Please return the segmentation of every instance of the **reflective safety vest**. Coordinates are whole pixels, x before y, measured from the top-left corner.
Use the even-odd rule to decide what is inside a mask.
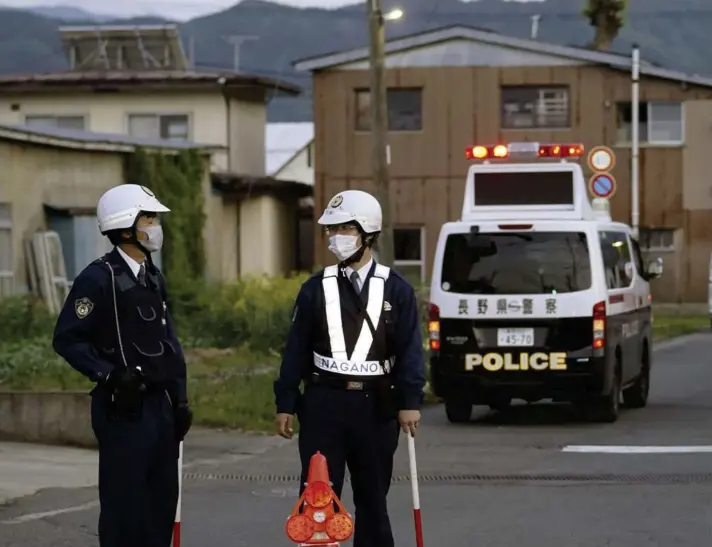
[[[373,343],[373,335],[367,321],[363,320],[359,335],[351,355],[348,355],[342,321],[342,313],[338,281],[339,269],[338,265],[325,268],[322,282],[324,293],[326,318],[331,350],[331,357],[324,356],[314,351],[314,364],[316,368],[333,373],[351,376],[380,376],[390,372],[391,364],[388,360],[384,361],[371,361],[367,359]],[[373,327],[377,330],[384,305],[385,283],[390,274],[390,268],[377,263],[373,276],[368,279],[368,302],[366,306],[366,312],[370,317]]]

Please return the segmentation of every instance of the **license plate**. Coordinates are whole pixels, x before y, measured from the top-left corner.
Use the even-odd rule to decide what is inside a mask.
[[[515,347],[534,346],[534,329],[528,328],[506,328],[504,329],[498,329],[498,346],[509,347]]]

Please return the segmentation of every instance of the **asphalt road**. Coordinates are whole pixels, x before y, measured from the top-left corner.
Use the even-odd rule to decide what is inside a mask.
[[[426,546],[531,547],[696,547],[709,544],[712,531],[712,335],[697,335],[655,352],[650,404],[646,409],[626,411],[615,425],[584,424],[566,405],[522,405],[502,414],[476,413],[471,424],[454,426],[447,423],[442,407],[429,408],[424,415],[424,426],[417,441],[421,499]],[[233,547],[289,544],[284,532],[284,521],[296,498],[296,443],[284,443],[256,457],[234,453],[206,461],[205,456],[188,453],[187,460],[193,460],[184,484],[183,547]],[[97,514],[95,490],[91,489],[45,491],[0,510],[0,547],[87,547],[99,545],[95,534]],[[396,477],[390,498],[390,509],[399,547],[415,546],[409,482],[405,481],[407,456],[404,438],[399,450]],[[643,447],[707,447],[708,453],[585,453],[564,451],[566,447],[585,445]],[[350,495],[344,501],[351,508]]]

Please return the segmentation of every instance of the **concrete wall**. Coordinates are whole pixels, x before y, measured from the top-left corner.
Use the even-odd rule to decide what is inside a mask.
[[[63,444],[88,447],[96,447],[96,441],[91,427],[90,412],[91,398],[87,392],[48,392],[44,393],[22,392],[0,392],[0,441],[22,441],[49,444]]]
[[[83,208],[94,209],[101,195],[110,188],[123,183],[123,157],[122,153],[94,152],[5,141],[0,141],[0,163],[2,170],[0,177],[0,204],[9,204],[12,226],[12,256],[15,291],[24,291],[28,285],[24,248],[24,239],[35,232],[49,229],[44,208],[45,204],[63,208]],[[237,226],[233,218],[227,216],[223,224],[223,216],[219,214],[223,207],[222,197],[213,193],[211,189],[207,161],[203,184],[206,201],[205,208],[207,219],[204,233],[206,253],[206,277],[218,281],[233,279],[236,268],[236,250],[231,251],[233,263],[219,259],[225,254],[222,247],[233,245],[237,237]]]
[[[296,223],[296,206],[287,204],[272,196],[260,196],[253,198],[248,198],[239,203],[240,237],[240,275],[281,275],[289,272],[295,263]]]
[[[100,197],[108,189],[123,182],[122,155],[114,153],[87,152],[6,142],[0,142],[0,163],[3,167],[0,179],[0,203],[10,204],[12,224],[12,248],[15,291],[24,291],[28,285],[24,248],[24,239],[35,232],[49,229],[43,205],[47,204],[62,208],[95,208]]]
[[[187,115],[189,122],[189,140],[199,143],[229,147],[229,150],[216,152],[212,157],[212,169],[216,171],[230,170],[241,174],[264,175],[266,108],[263,93],[245,100],[231,98],[226,100],[219,91],[163,91],[135,90],[129,94],[125,93],[98,94],[79,91],[71,91],[64,93],[26,93],[22,95],[3,95],[0,99],[0,123],[11,124],[24,124],[27,116],[84,116],[85,130],[102,133],[129,134],[129,116],[139,114],[164,115]]]
[[[140,114],[187,115],[189,119],[189,140],[203,144],[227,145],[227,126],[225,101],[220,93],[200,92],[137,92],[129,95],[120,93],[98,94],[75,91],[64,93],[28,93],[16,96],[5,95],[0,98],[0,123],[15,124],[24,124],[26,116],[40,116],[62,115],[85,116],[85,130],[102,133],[129,134],[129,114]],[[218,152],[213,157],[213,169],[222,170],[227,168],[228,156],[227,152]],[[19,106],[16,111],[10,108],[11,104]]]

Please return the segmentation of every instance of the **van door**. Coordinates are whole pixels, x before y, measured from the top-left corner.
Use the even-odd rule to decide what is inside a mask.
[[[634,259],[627,232],[611,230],[599,232],[600,243],[608,292],[607,319],[607,346],[612,351],[618,344],[622,354],[622,381],[626,382],[637,376],[641,355],[641,348],[639,342],[640,325],[637,310],[636,292],[634,285],[636,280]],[[609,355],[610,360],[615,355]]]
[[[648,281],[643,277],[645,272],[645,265],[639,243],[635,238],[630,237],[631,246],[633,253],[633,257],[636,269],[638,273],[634,284],[635,290],[638,325],[638,331],[640,335],[640,347],[642,353],[642,341],[647,337],[650,345],[649,349],[652,349],[652,309],[650,297],[650,286]]]

